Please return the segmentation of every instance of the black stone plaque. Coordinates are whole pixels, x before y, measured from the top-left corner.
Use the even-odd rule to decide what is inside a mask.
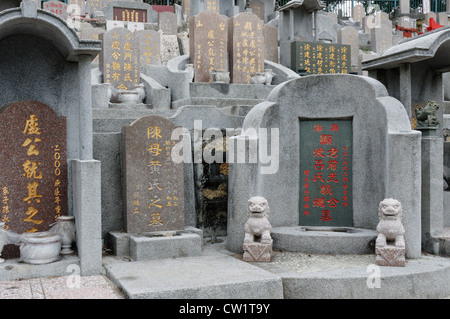
[[[307,74],[332,74],[339,73],[348,74],[351,69],[351,52],[350,45],[323,43],[295,41],[291,43],[291,69],[297,72],[303,72]]]
[[[300,216],[299,221],[301,226],[342,226],[353,227],[352,176],[352,150],[353,146],[352,120],[332,119],[322,120],[300,120],[300,185],[299,204]]]

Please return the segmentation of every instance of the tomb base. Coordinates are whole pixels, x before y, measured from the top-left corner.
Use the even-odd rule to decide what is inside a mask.
[[[133,261],[147,260],[151,260],[168,258],[191,257],[200,255],[202,250],[202,234],[201,230],[194,228],[187,228],[183,231],[177,231],[155,232],[138,234],[115,232],[110,232],[110,237],[113,251],[116,256],[123,257],[130,257]]]
[[[247,262],[270,262],[271,260],[273,250],[272,249],[273,240],[271,240],[270,244],[264,244],[256,242],[252,243],[244,243],[243,246],[244,253],[243,254],[243,260]]]
[[[384,247],[376,247],[375,251],[376,255],[375,264],[379,266],[385,266],[404,267],[406,266],[405,253],[405,248],[401,248],[393,246],[386,246]]]

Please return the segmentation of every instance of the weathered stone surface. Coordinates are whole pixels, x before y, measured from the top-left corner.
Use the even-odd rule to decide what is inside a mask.
[[[228,19],[215,12],[204,11],[198,15],[190,18],[190,59],[195,69],[194,82],[210,82],[211,76],[209,71],[218,70],[228,71]]]
[[[0,121],[3,133],[0,139],[0,172],[0,185],[2,202],[1,221],[5,222],[5,228],[17,233],[47,231],[51,224],[55,222],[57,217],[68,213],[67,196],[67,180],[66,119],[57,115],[51,108],[41,103],[33,101],[25,101],[5,106],[0,109]],[[6,258],[15,256],[13,252],[4,254]]]
[[[359,33],[357,29],[351,26],[348,26],[338,30],[338,42],[341,44],[350,45],[351,55],[351,65],[353,66],[357,66],[358,64],[359,52]]]
[[[263,30],[264,22],[258,18],[255,14],[247,12],[239,14],[231,19],[229,25],[229,40],[230,63],[231,83],[248,83],[252,74],[255,73],[260,73],[264,71],[264,35]]]
[[[243,246],[244,253],[243,254],[243,260],[247,262],[270,262],[273,251],[272,250],[272,243],[268,244],[256,243],[244,243]]]
[[[124,197],[126,201],[124,214],[125,218],[125,230],[130,233],[139,233],[156,231],[179,230],[184,229],[185,225],[184,218],[184,172],[183,163],[173,163],[171,156],[172,148],[176,143],[170,139],[175,126],[171,121],[159,116],[149,116],[140,119],[128,126],[124,127],[122,132]]]
[[[81,29],[80,33],[80,37],[81,39],[94,40],[99,40],[100,33],[101,34],[105,32],[105,30],[101,28],[88,28],[86,29]],[[95,63],[99,63],[99,60],[100,54],[96,56],[93,61]]]
[[[388,246],[381,248],[375,248],[376,255],[375,264],[379,266],[384,266],[405,267],[406,265],[405,254],[406,248],[400,248],[392,246]]]
[[[212,11],[218,13],[220,13],[220,0],[204,0],[204,9],[207,11]]]
[[[267,60],[277,63],[279,63],[279,56],[278,33],[278,28],[266,24],[265,26],[264,24],[264,49],[265,47],[264,55],[264,59]]]
[[[160,32],[155,31],[151,30],[144,30],[140,31],[136,31],[135,36],[138,40],[139,46],[140,64],[146,64],[161,65],[161,58],[160,54],[161,46],[161,36]]]
[[[100,55],[100,70],[103,75],[103,83],[109,83],[116,88],[123,90],[127,90],[134,89],[135,85],[139,84],[140,77],[139,48],[139,44],[133,33],[123,28],[116,28],[100,35],[100,39],[102,40],[102,52]]]
[[[176,35],[178,27],[177,22],[177,17],[175,13],[169,12],[163,12],[159,13],[159,29],[162,30],[163,34],[166,35]]]
[[[364,16],[365,18],[366,14],[364,6],[360,4],[359,4],[352,7],[352,17],[355,22],[359,22],[361,23],[363,18]]]
[[[51,12],[61,17],[61,18],[65,19],[68,17],[67,12],[67,4],[62,2],[56,1],[46,1],[48,2],[44,2],[43,9]]]
[[[265,17],[265,5],[263,1],[259,0],[252,0],[249,2],[249,6],[252,10],[252,14],[253,13],[260,19],[264,21]]]

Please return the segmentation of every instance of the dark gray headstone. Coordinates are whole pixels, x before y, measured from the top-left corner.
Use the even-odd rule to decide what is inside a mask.
[[[300,120],[300,170],[301,176],[299,209],[300,213],[299,220],[300,225],[313,226],[353,226],[352,175],[352,146],[353,136],[351,120]]]
[[[123,90],[129,90],[134,89],[135,85],[139,84],[140,79],[139,44],[133,33],[126,29],[122,28],[116,28],[101,34],[100,38],[102,41],[102,52],[100,55],[100,70],[103,75],[103,83],[110,83],[116,88]]]
[[[252,10],[252,14],[253,13],[258,16],[258,18],[264,21],[265,19],[265,5],[263,1],[259,0],[252,0],[249,2],[249,6]]]
[[[310,42],[294,41],[291,45],[291,69],[297,72],[302,69],[307,74],[329,74],[342,73],[346,74],[350,72],[351,68],[351,50],[349,45]]]
[[[180,230],[185,228],[184,195],[184,163],[173,163],[170,152],[177,141],[171,141],[171,135],[176,126],[168,119],[157,116],[150,116],[139,119],[130,125],[123,128],[122,134],[124,195],[126,199],[125,212],[125,231],[131,233],[140,233],[158,231]]]
[[[237,15],[230,20],[229,29],[230,62],[231,80],[232,83],[248,83],[252,73],[260,73],[264,71],[264,22],[253,13],[245,12]]]
[[[215,12],[205,11],[198,15],[190,18],[190,55],[191,63],[194,64],[195,71],[194,82],[210,82],[210,71],[214,69],[219,70],[228,71],[228,19]]]

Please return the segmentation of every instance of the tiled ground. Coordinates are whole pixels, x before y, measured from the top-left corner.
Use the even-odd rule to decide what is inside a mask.
[[[92,276],[86,277],[67,276],[63,277],[42,278],[14,281],[0,281],[0,299],[124,299],[123,294],[103,276]]]

